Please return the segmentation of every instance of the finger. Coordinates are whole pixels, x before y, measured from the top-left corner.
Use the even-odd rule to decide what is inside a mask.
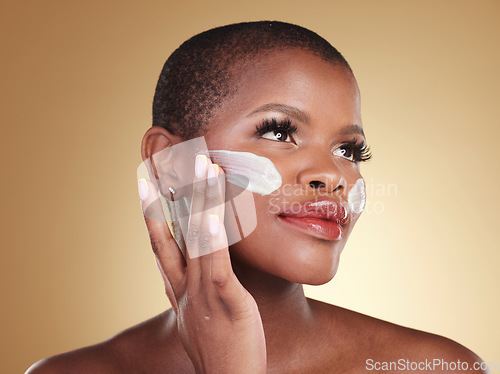
[[[208,166],[207,177],[207,186],[205,198],[205,204],[204,209],[207,214],[203,217],[208,217],[209,214],[216,214],[220,207],[220,206],[224,204],[224,197],[222,189],[223,184],[221,179],[224,175],[222,169],[216,164],[212,164]]]
[[[157,191],[151,182],[142,178],[139,181],[139,193],[145,221],[149,235],[152,248],[158,260],[160,266],[174,292],[180,287],[183,281],[185,272],[185,261],[171,233],[163,216],[163,212]],[[163,220],[149,218],[151,210],[154,210],[154,217],[158,217],[162,216]],[[172,304],[177,300],[170,300]]]
[[[218,204],[218,210],[217,214],[219,215],[221,222],[224,222],[225,214],[225,203],[226,199],[225,194],[225,173],[223,169],[219,166],[218,172],[219,172],[218,184],[219,192],[222,204]]]
[[[227,236],[221,220],[220,222],[214,214],[209,217],[214,228],[219,221],[218,231],[211,230],[213,240],[217,242],[217,245],[221,247],[225,244],[224,248],[217,251],[211,254],[211,280],[216,291],[221,300],[226,306],[228,311],[232,317],[238,319],[248,316],[252,313],[255,302],[252,297],[239,281],[233,271],[231,263],[229,251],[227,245]]]
[[[159,262],[158,257],[155,257],[155,261],[157,265],[159,271],[161,275],[164,282],[165,290],[167,296],[173,308],[176,315],[178,315],[178,305],[176,299],[177,299],[173,291],[173,289],[161,266]]]
[[[219,224],[218,231],[211,229],[212,238],[215,247],[220,249],[214,252],[211,256],[211,280],[221,300],[227,307],[233,317],[238,318],[245,316],[252,312],[255,302],[252,297],[239,281],[233,271],[224,223],[224,218],[225,208],[223,203],[218,208],[217,212]],[[225,200],[225,172],[220,168],[221,195],[224,202]],[[213,227],[215,227],[215,217],[211,219]]]
[[[198,242],[201,236],[202,226],[202,214],[205,206],[206,180],[209,163],[208,158],[204,155],[197,155],[195,162],[195,175],[193,179],[193,191],[191,201],[189,214],[188,231],[186,237],[186,245],[188,246],[189,258],[196,258],[198,254],[197,252]]]
[[[201,154],[196,156],[195,163],[195,174],[193,180],[193,192],[191,200],[188,225],[186,239],[186,258],[188,283],[193,285],[199,283],[201,274],[200,265],[200,251],[206,246],[207,236],[206,230],[203,230],[203,218],[207,180],[206,180],[208,168],[210,161],[206,156]]]
[[[220,167],[214,163],[208,166],[207,177],[207,189],[203,219],[202,223],[206,231],[207,224],[210,232],[215,229],[214,222],[210,220],[210,217],[215,216],[218,220],[223,221],[224,203],[224,199],[221,188],[222,184],[220,179],[223,178],[223,173]],[[200,275],[202,280],[205,280],[210,283],[211,281],[210,275],[211,263],[210,257],[212,253],[224,247],[226,244],[222,242],[215,240],[212,235],[208,235],[207,247],[202,249],[200,260],[201,273]],[[212,285],[209,284],[204,287],[209,287]]]
[[[184,239],[183,230],[182,232],[181,222],[178,217],[180,212],[177,211],[178,207],[174,198],[172,194],[171,198],[173,202],[169,206],[172,222],[173,235],[177,243],[180,250],[184,257],[186,256],[186,245]]]
[[[248,296],[250,295],[237,278],[233,271],[227,240],[227,236],[224,225],[224,218],[225,208],[224,204],[225,198],[225,172],[219,167],[219,197],[222,203],[218,205],[212,210],[209,216],[209,224],[212,246],[214,250],[210,257],[210,278],[219,296],[226,306],[233,315],[240,315],[248,312],[251,304]]]

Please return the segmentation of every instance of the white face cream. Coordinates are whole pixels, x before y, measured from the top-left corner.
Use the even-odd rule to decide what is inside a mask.
[[[226,173],[226,177],[227,181],[242,188],[245,188],[250,191],[262,195],[268,195],[282,186],[282,178],[272,161],[267,158],[248,152],[241,152],[222,150],[210,150],[209,153],[212,161],[222,167]]]
[[[357,214],[361,213],[365,207],[366,199],[365,183],[363,178],[359,178],[355,183],[351,189],[348,194],[348,204],[350,209],[352,213]]]

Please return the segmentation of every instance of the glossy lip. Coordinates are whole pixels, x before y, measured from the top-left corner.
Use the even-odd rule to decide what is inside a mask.
[[[331,240],[338,240],[342,238],[343,226],[347,223],[348,219],[347,211],[340,202],[324,199],[311,201],[302,204],[297,202],[283,208],[278,214],[278,219],[283,222],[290,224],[311,235],[322,239]]]

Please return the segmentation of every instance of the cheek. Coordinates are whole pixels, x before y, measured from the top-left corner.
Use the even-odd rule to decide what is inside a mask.
[[[244,246],[250,248],[248,245],[253,240],[247,240],[247,237],[258,238],[263,242],[268,241],[270,237],[275,237],[277,234],[271,235],[272,225],[276,219],[275,215],[279,208],[275,200],[274,195],[263,196],[253,193],[248,189],[244,189],[231,182],[226,181],[225,186],[225,216],[224,221],[226,232],[228,239],[228,245],[232,246],[237,244],[241,241],[245,241]],[[257,248],[259,243],[254,243]]]
[[[268,195],[280,188],[282,183],[281,176],[272,161],[267,158],[248,152],[242,152],[223,150],[210,150],[209,154],[214,163],[218,164],[225,171],[226,186],[225,226],[229,245],[234,245],[251,234],[257,226],[257,214],[263,212],[263,206],[267,206]],[[260,206],[255,205],[255,198],[260,202]]]
[[[257,194],[262,195],[268,195],[281,187],[282,179],[280,174],[271,160],[265,157],[259,156],[249,152],[241,152],[222,150],[209,150],[212,160],[224,169],[227,181],[235,185]]]
[[[364,180],[363,178],[359,178],[354,184],[351,188],[348,194],[348,205],[351,211],[355,215],[359,215],[363,210],[365,206],[366,202],[366,190]]]
[[[270,210],[271,202],[273,197],[264,196],[254,198],[257,214],[257,228],[248,236],[231,246],[230,250],[232,259],[237,261],[242,266],[248,266],[293,282],[309,284],[322,284],[328,282],[336,272],[341,251],[345,243],[341,241],[333,243],[316,239],[300,233],[295,233],[288,231],[277,221],[275,216]]]
[[[284,233],[276,227],[275,217],[270,211],[270,202],[273,198],[269,196],[259,196],[254,194],[254,198],[253,202],[255,211],[256,225],[250,234],[245,236],[241,241],[234,243],[233,247],[234,252],[240,253],[244,257],[248,259],[252,258],[252,260],[257,262],[264,261],[266,257],[277,254],[270,250],[283,240],[280,236]]]

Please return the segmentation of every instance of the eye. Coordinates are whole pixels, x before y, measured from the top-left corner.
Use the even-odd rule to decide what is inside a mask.
[[[347,144],[343,144],[334,150],[333,153],[336,156],[338,156],[346,159],[352,161],[354,161],[354,151],[351,145]]]
[[[292,134],[298,132],[297,126],[291,124],[291,119],[285,119],[279,122],[275,119],[265,119],[260,125],[256,126],[256,130],[258,135],[262,138],[280,142],[284,142],[296,144]]]
[[[371,158],[371,154],[370,147],[366,145],[364,139],[360,142],[355,138],[351,140],[338,146],[332,153],[336,156],[341,157],[348,160],[352,162],[363,162],[367,161]]]
[[[286,142],[291,142],[291,137],[287,130],[280,129],[276,129],[268,132],[260,136],[264,138],[277,141]]]

